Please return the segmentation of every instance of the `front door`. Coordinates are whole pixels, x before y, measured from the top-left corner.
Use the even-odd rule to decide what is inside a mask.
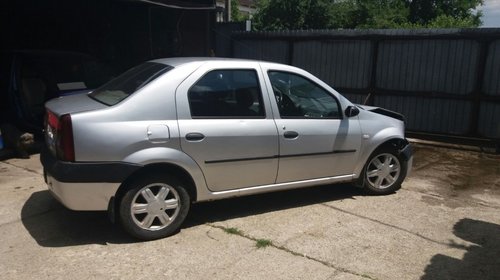
[[[339,176],[349,177],[352,173],[358,157],[361,143],[361,133],[358,118],[344,118],[339,100],[332,94],[308,78],[294,73],[269,70],[267,73],[276,101],[275,105],[279,112],[279,117],[275,117],[279,133],[279,168],[277,183],[305,180],[320,178]]]

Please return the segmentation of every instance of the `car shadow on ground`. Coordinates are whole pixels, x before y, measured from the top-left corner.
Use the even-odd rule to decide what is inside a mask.
[[[190,212],[184,224],[184,228],[201,224],[217,222],[226,220],[265,213],[316,204],[345,199],[354,199],[355,196],[363,195],[363,191],[348,184],[339,184],[337,185],[329,185],[276,192],[240,197],[209,202],[205,202],[192,205]]]
[[[456,236],[474,244],[462,248],[467,250],[462,259],[455,258],[440,254],[433,256],[430,263],[425,270],[425,274],[420,280],[443,279],[468,280],[488,280],[499,279],[500,275],[500,225],[483,221],[465,218],[457,222],[454,226],[453,231]]]
[[[119,226],[111,224],[106,212],[98,211],[81,212],[69,210],[52,197],[49,191],[40,191],[32,194],[23,206],[21,213],[21,221],[29,233],[36,241],[40,245],[44,247],[56,247],[73,246],[89,244],[99,244],[104,245],[108,243],[118,244],[125,243],[132,243],[138,241],[128,236]]]
[[[140,242],[126,234],[119,225],[111,223],[106,212],[81,212],[68,210],[52,197],[48,191],[40,191],[32,194],[23,206],[21,213],[22,224],[41,247],[56,247],[73,246],[89,244],[118,244]],[[343,199],[351,199],[358,195],[362,195],[362,191],[347,184],[322,186],[241,197],[210,202],[199,203],[192,205],[190,212],[181,229],[213,222],[254,215],[267,212],[282,210]]]

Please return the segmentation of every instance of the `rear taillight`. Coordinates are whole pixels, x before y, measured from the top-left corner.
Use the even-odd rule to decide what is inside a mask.
[[[50,125],[53,129],[57,129],[59,126],[59,121],[56,115],[53,113],[49,111],[47,111],[47,121],[48,125]]]
[[[61,116],[60,123],[61,130],[60,135],[60,139],[59,141],[62,153],[60,156],[60,160],[71,161],[75,161],[74,151],[73,134],[71,118],[72,117],[68,114]]]
[[[59,118],[53,113],[47,110],[46,121],[46,141],[47,145],[52,152],[56,155],[58,159],[65,161],[75,161],[73,136],[71,116],[68,114],[63,115]]]

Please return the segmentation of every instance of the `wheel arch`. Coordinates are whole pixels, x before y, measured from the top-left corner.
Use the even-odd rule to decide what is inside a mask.
[[[370,155],[371,155],[376,151],[382,148],[389,147],[397,149],[401,149],[402,148],[409,143],[408,142],[406,139],[400,138],[391,138],[393,139],[389,139],[382,143],[374,149]]]
[[[131,187],[130,183],[136,178],[143,176],[147,176],[147,174],[151,174],[155,173],[160,174],[168,174],[174,176],[178,179],[181,180],[191,198],[191,201],[196,201],[197,197],[197,192],[196,185],[194,180],[187,170],[177,165],[170,163],[152,163],[142,167],[131,174],[124,180],[116,192],[114,197],[115,201],[119,201],[126,191]]]
[[[142,167],[131,174],[121,183],[114,195],[109,201],[108,208],[108,216],[112,223],[116,221],[119,210],[120,201],[128,190],[132,187],[131,182],[135,179],[148,174],[158,173],[161,174],[171,174],[181,181],[186,188],[186,190],[189,195],[192,202],[197,200],[198,193],[196,187],[195,181],[194,180],[187,170],[177,165],[170,163],[152,163]]]
[[[127,156],[122,161],[136,163],[136,164],[143,166],[131,174],[122,182],[115,196],[118,196],[122,194],[122,188],[128,184],[133,178],[148,172],[158,172],[164,174],[172,174],[185,182],[189,187],[188,193],[191,197],[191,201],[197,201],[200,196],[207,191],[207,188],[204,175],[198,164],[188,155],[176,148],[166,147],[154,147],[141,150]]]
[[[366,164],[368,159],[376,152],[381,149],[389,147],[397,149],[401,149],[406,146],[409,142],[405,139],[397,136],[387,139],[386,139],[377,145],[373,148],[365,152],[363,156],[358,163],[354,172],[356,180],[357,179],[359,179],[363,169]]]

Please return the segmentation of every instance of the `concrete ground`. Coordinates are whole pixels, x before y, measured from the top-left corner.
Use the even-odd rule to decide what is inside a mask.
[[[367,196],[348,185],[325,186],[232,199],[194,205],[181,231],[172,237],[150,242],[139,242],[127,236],[119,227],[108,222],[106,214],[98,212],[74,212],[65,209],[49,194],[43,181],[38,155],[28,160],[11,159],[0,163],[0,247],[0,279],[290,279],[500,279],[500,156],[417,145],[413,172],[396,194],[385,196]]]

